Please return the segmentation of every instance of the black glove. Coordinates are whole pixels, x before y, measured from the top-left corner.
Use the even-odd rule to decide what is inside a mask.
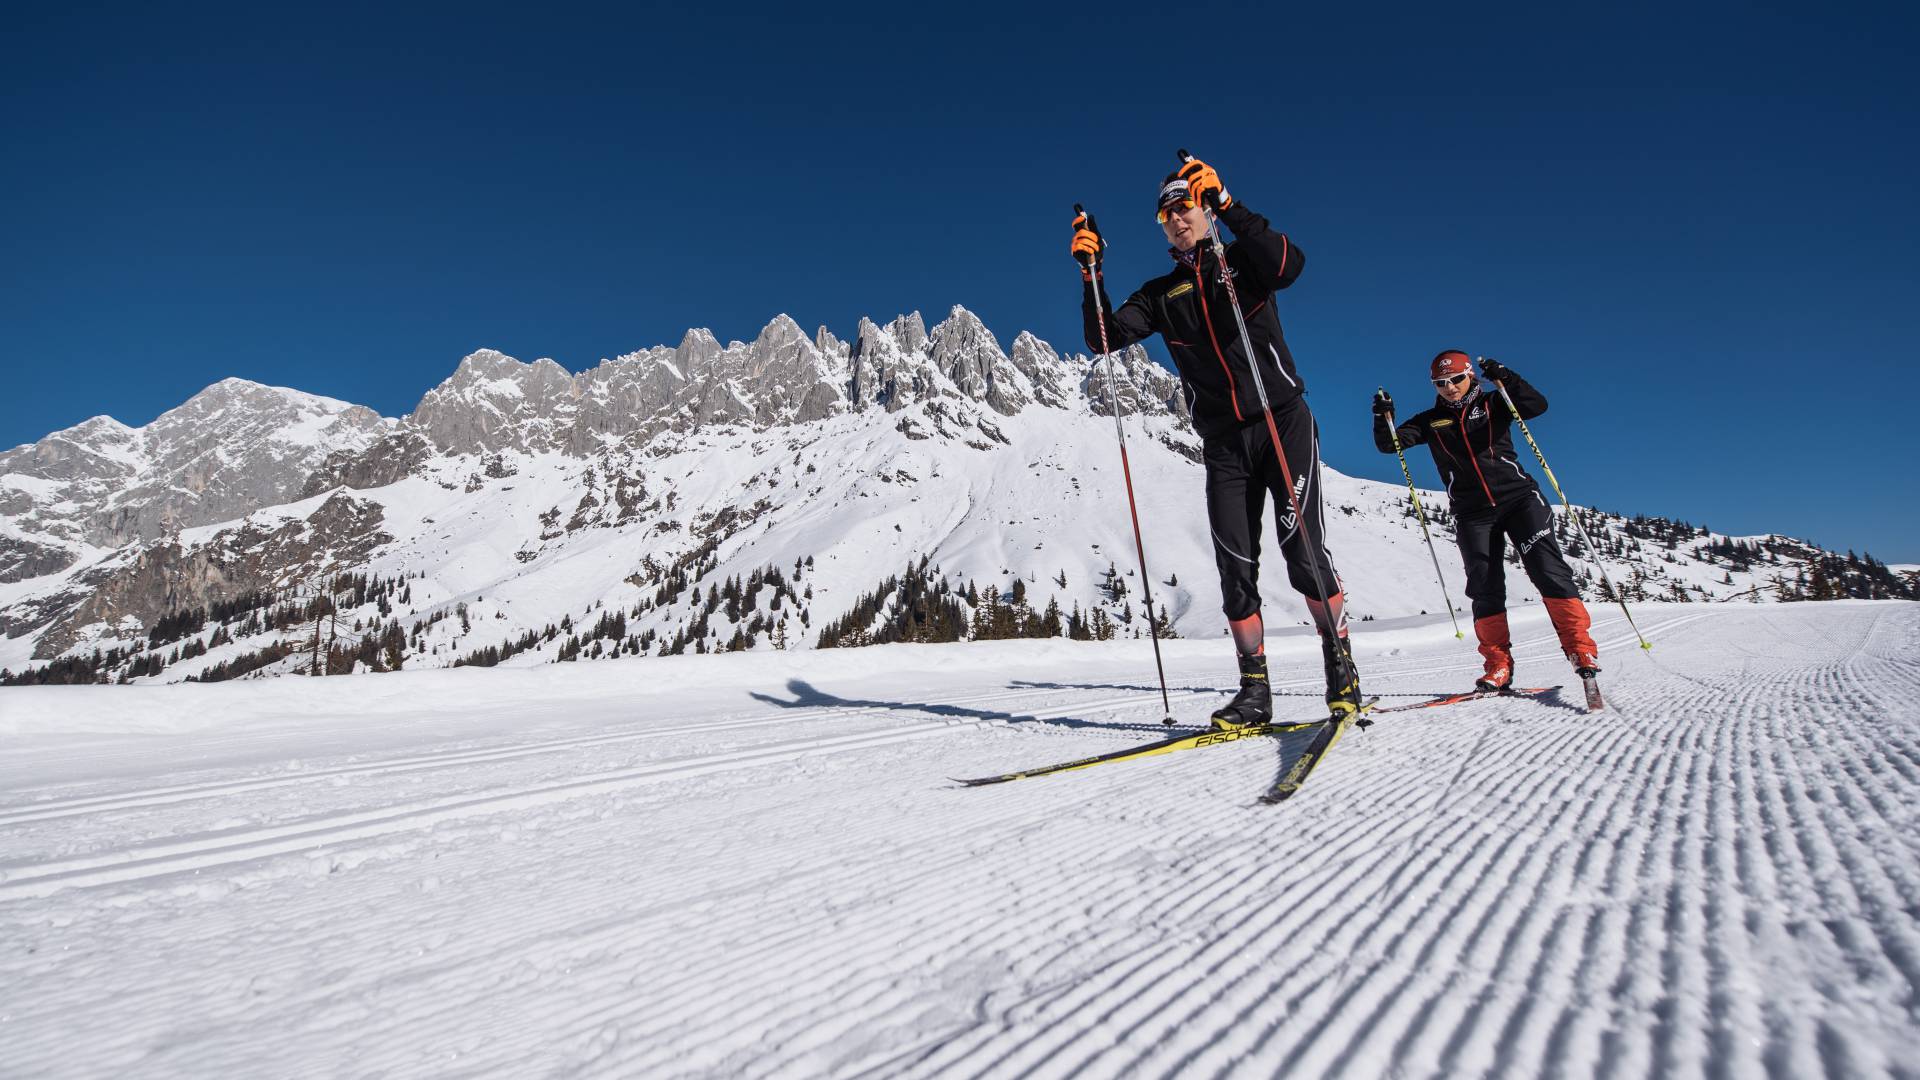
[[[1090,277],[1095,263],[1099,260],[1104,246],[1104,242],[1091,215],[1076,206],[1076,216],[1073,223],[1074,233],[1071,249],[1074,259],[1081,264],[1084,277]]]
[[[1384,389],[1380,389],[1373,398],[1372,405],[1372,412],[1377,416],[1389,416],[1393,414],[1393,401],[1391,397]]]
[[[1483,358],[1480,365],[1482,374],[1486,380],[1496,382],[1503,382],[1513,376],[1509,368],[1492,358]]]

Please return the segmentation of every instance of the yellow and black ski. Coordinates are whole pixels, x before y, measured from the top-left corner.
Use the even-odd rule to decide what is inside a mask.
[[[1210,730],[1175,736],[1154,742],[1087,758],[1002,775],[955,781],[966,786],[981,786],[1080,769],[1108,763],[1138,759],[1182,750],[1219,745],[1244,739],[1312,729],[1327,724],[1327,719],[1303,722],[1271,723],[1224,731]]]
[[[1372,710],[1380,699],[1376,697],[1367,700],[1352,710],[1344,710],[1322,722],[1323,726],[1299,758],[1286,768],[1259,800],[1263,803],[1274,804],[1282,802],[1296,794],[1318,764],[1340,739],[1346,730]]]

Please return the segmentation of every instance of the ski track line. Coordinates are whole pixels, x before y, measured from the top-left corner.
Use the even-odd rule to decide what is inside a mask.
[[[543,956],[555,949],[578,951],[585,941],[561,916],[554,919],[549,936],[520,940],[488,950],[505,953],[529,953]],[[694,1017],[705,1016],[709,1018],[729,1011],[729,1006],[737,1006],[737,999],[733,992],[723,988],[741,984],[730,979],[721,979],[720,997],[693,1011]],[[449,1002],[448,1015],[456,1014],[472,1005],[470,988],[448,988],[454,991],[438,997]],[[676,929],[670,921],[679,916],[666,903],[656,907],[665,913],[646,919],[642,923],[654,923],[657,934],[664,935]],[[607,923],[603,928],[610,936],[630,934],[637,928],[629,915]],[[601,1000],[626,1001],[631,998],[631,987],[608,986]],[[291,1018],[300,1018],[319,1002],[308,1001],[286,1006],[283,1011]],[[472,955],[463,955],[442,963],[456,972],[476,962]],[[815,958],[821,971],[832,971],[835,957],[830,951]],[[818,927],[800,927],[790,932],[787,937],[797,940],[806,940]],[[511,1017],[514,1022],[523,1024],[530,1019],[539,1019],[537,1011],[531,1014]],[[965,854],[954,856],[956,865],[978,861]],[[691,886],[696,895],[710,886],[702,879]],[[545,906],[528,913],[530,917],[538,918],[548,910]],[[356,1024],[356,1035],[371,1034]],[[817,872],[824,878],[832,877],[828,870],[822,869]],[[424,1018],[416,1015],[408,1023],[417,1022]],[[371,1026],[377,1028],[379,1018],[369,1017],[374,1022]],[[398,1042],[404,1046],[408,1041],[399,1037]],[[658,1009],[646,1010],[649,1014],[657,1014]],[[599,931],[589,931],[589,935],[597,935]],[[404,1037],[405,1029],[396,1033]],[[783,873],[779,876],[784,880],[787,874]],[[516,921],[515,931],[521,927]],[[672,1027],[664,1030],[671,1033]]]
[[[725,1006],[729,1003],[725,1001],[718,1001],[713,1003],[713,1009],[695,1009],[696,1015],[703,1012],[708,1016],[726,1012]],[[832,955],[826,955],[819,958],[823,964],[833,959]],[[804,929],[796,932],[796,936],[803,936],[808,932]],[[612,992],[615,997],[620,996],[617,989]],[[723,983],[727,981],[722,979]]]
[[[702,732],[719,732],[779,723],[833,717],[835,710],[822,710],[812,715],[713,722],[639,732],[579,737],[482,749],[455,751],[385,760],[259,778],[176,785],[131,792],[48,801],[0,811],[0,826],[78,815],[166,805],[193,800],[358,775],[392,773],[486,763],[630,741],[643,741]],[[844,715],[856,715],[860,710],[846,710]]]
[[[0,810],[0,826],[95,813],[140,809],[352,776],[377,775],[457,767],[630,742],[648,741],[683,735],[736,730],[829,718],[880,716],[900,711],[876,705],[821,708],[773,717],[724,718],[670,728],[589,735],[522,744],[420,755],[250,779],[227,780],[40,802]],[[917,704],[927,709],[1000,703],[1060,693],[1057,688],[1039,688],[986,695],[970,695]],[[1079,712],[1118,711],[1149,702],[1156,695],[1143,694],[1079,704],[1074,709],[1014,719],[1052,719]],[[1383,671],[1383,676],[1473,670],[1471,663],[1426,668],[1407,672]],[[1649,634],[1707,617],[1708,613],[1695,613],[1666,621]],[[1182,697],[1199,697],[1218,692],[1202,688],[1182,688],[1173,692]],[[1280,684],[1287,687],[1317,685],[1317,680],[1306,679]],[[1549,635],[1530,641],[1555,642]]]
[[[81,815],[139,809],[347,777],[452,768],[618,744],[831,719],[860,719],[886,717],[901,713],[1061,695],[1057,689],[1033,689],[997,695],[971,696],[916,705],[906,710],[875,706],[830,707],[782,715],[715,720],[668,728],[564,738],[533,743],[429,754],[249,779],[225,780],[33,803],[0,811],[0,826]],[[1031,713],[1015,714],[1007,723],[1054,719],[1082,713],[1120,712],[1159,698],[1157,692],[1105,699]],[[1174,691],[1174,696],[1200,696],[1214,691]]]
[[[287,778],[290,783],[309,777],[320,778],[386,766],[439,762],[460,763],[468,759],[488,760],[500,756],[517,756],[632,739],[649,739],[677,733],[730,729],[739,726],[764,724],[780,720],[799,721],[855,715],[884,715],[893,711],[882,706],[826,706],[769,717],[764,715],[724,716],[675,728],[616,732],[434,753],[320,770]],[[132,797],[199,791],[221,786],[225,781],[202,785],[178,785],[142,791],[27,803],[16,808],[0,809],[0,825],[27,815],[49,810],[84,809],[94,804]],[[1029,689],[982,696],[972,695],[925,703],[933,708],[1036,696],[1059,692],[1048,689]]]
[[[279,826],[158,843],[71,859],[28,864],[0,869],[0,900],[43,896],[63,888],[122,882],[307,850],[321,845],[363,840],[428,827],[473,816],[547,805],[572,798],[616,792],[631,786],[731,770],[936,736],[980,725],[978,721],[929,722],[877,732],[773,744],[702,758],[679,759],[625,770],[481,794],[471,794],[328,816]]]

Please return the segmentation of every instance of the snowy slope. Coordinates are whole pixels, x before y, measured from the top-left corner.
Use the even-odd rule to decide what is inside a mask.
[[[0,1020],[10,1072],[34,1076],[383,1075],[779,1076],[1360,1075],[1909,1075],[1920,1054],[1920,937],[1912,908],[1920,877],[1920,604],[1663,605],[1642,619],[1657,647],[1636,651],[1617,616],[1596,611],[1614,712],[1584,716],[1570,697],[1476,703],[1391,717],[1343,742],[1298,799],[1278,809],[1251,805],[1297,741],[1262,740],[990,788],[958,789],[947,780],[1081,756],[1154,736],[1159,709],[1146,642],[1015,642],[710,656],[198,686],[58,687],[0,690]],[[1368,690],[1402,702],[1464,685],[1477,658],[1432,616],[1364,626],[1357,640]],[[1201,716],[1231,682],[1215,641],[1166,642],[1179,715]],[[1303,630],[1270,638],[1285,712],[1315,712],[1318,656]],[[1522,682],[1566,680],[1538,608],[1516,613]]]
[[[1100,612],[1123,637],[1144,632],[1146,616],[1107,392],[1108,371],[1023,334],[1005,351],[972,313],[957,307],[929,332],[917,313],[881,326],[864,319],[851,345],[777,317],[753,342],[720,343],[706,331],[572,375],[548,359],[528,364],[486,349],[472,354],[406,418],[389,422],[345,404],[228,379],[143,430],[95,421],[0,458],[0,485],[31,501],[23,512],[0,514],[0,549],[17,572],[0,573],[0,668],[15,674],[62,659],[80,663],[63,681],[197,679],[257,659],[261,675],[312,667],[311,649],[281,656],[299,628],[237,616],[162,635],[161,624],[253,592],[301,606],[343,574],[380,581],[327,630],[347,650],[380,638],[397,644],[344,660],[345,667],[447,667],[493,649],[521,667],[573,656],[809,646],[888,578],[924,561],[949,590],[1010,596],[1018,581],[1033,611]],[[1135,349],[1115,359],[1155,597],[1183,637],[1223,633],[1196,436],[1179,411],[1177,381]],[[1597,554],[1562,520],[1562,537],[1591,589],[1601,566],[1634,602],[1697,599],[1774,600],[1790,586],[1814,597],[1911,595],[1914,586],[1837,589],[1808,566],[1828,554],[1785,537],[1731,538],[1674,523],[1592,515]],[[1404,488],[1326,472],[1332,548],[1355,618],[1391,618],[1444,609]],[[146,480],[88,480],[88,502],[47,477],[58,448],[84,444]],[[1268,521],[1266,615],[1275,626],[1304,621],[1300,600],[1284,586]],[[164,521],[164,534],[120,543],[73,520]],[[777,570],[782,584],[718,611],[715,589]],[[1451,603],[1464,605],[1460,569],[1444,522],[1435,522]],[[150,489],[184,485],[224,493],[185,510]],[[1537,599],[1516,564],[1508,577],[1515,606]],[[208,517],[215,503],[245,512]]]

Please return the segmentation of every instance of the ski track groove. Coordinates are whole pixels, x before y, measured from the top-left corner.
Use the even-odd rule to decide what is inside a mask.
[[[32,802],[0,810],[0,826],[99,812],[120,811],[349,776],[456,767],[616,744],[741,729],[804,723],[812,720],[883,717],[900,711],[877,706],[823,707],[777,715],[741,718],[727,717],[675,727],[562,738],[505,746],[452,751],[318,769],[258,778],[220,780],[136,791]],[[997,694],[960,697],[923,703],[926,710],[1060,695],[1059,689],[1038,688]],[[1075,711],[1112,711],[1137,705],[1155,695],[1140,694],[1074,705]]]
[[[259,1065],[254,1029],[354,1048],[344,1072],[458,1075],[1054,1076],[1325,1075],[1912,1075],[1880,1047],[1918,1044],[1920,844],[1912,793],[1920,774],[1914,617],[1795,611],[1691,611],[1649,627],[1658,657],[1623,659],[1606,679],[1611,710],[1588,717],[1542,702],[1490,699],[1350,731],[1303,796],[1278,809],[1244,805],[1305,736],[1239,745],[967,792],[930,783],[925,739],[967,732],[965,764],[1093,738],[1126,745],[1129,732],[915,715],[877,730],[807,735],[806,725],[869,715],[839,707],[685,725],[684,734],[787,724],[797,737],[522,786],[498,784],[436,803],[373,806],[293,824],[14,867],[0,882],[0,915],[79,882],[162,897],[186,858],[211,871],[308,850],[391,862],[432,843],[457,854],[509,828],[561,843],[594,822],[685,817],[668,780],[746,794],[736,833],[753,839],[739,855],[702,860],[690,839],[666,839],[658,857],[679,872],[662,881],[625,865],[608,881],[575,867],[528,909],[490,914],[497,927],[381,977],[343,969],[251,1011],[229,1004],[186,1026],[150,1004],[100,1033],[90,1057],[99,1072],[186,1071],[199,1059]],[[910,794],[877,794],[835,828],[834,849],[889,853],[849,880],[842,865],[804,857],[809,786],[857,759],[909,771]],[[336,767],[381,772],[476,766],[666,734],[657,729],[466,751]],[[1158,708],[1158,692],[1113,696],[1051,687],[1008,694],[1002,702],[1050,696],[1034,718]],[[61,1060],[60,1002],[12,998],[22,1062]],[[1793,647],[1777,657],[1743,649],[1704,670],[1697,621],[1759,627]],[[47,807],[71,816],[124,811],[121,801],[197,791],[186,785],[7,808],[0,825]],[[1475,668],[1428,655],[1368,666],[1370,690]],[[458,1057],[428,1057],[420,1031],[469,1032]],[[261,932],[261,953],[289,964],[304,946]],[[590,899],[612,885],[641,890],[632,904],[595,908]],[[665,966],[623,964],[648,942],[668,944]],[[763,778],[774,767],[812,773],[769,793]],[[915,832],[895,819],[929,800],[940,804]],[[402,1013],[380,1008],[383,996],[433,1002]],[[952,837],[991,836],[999,861]],[[992,898],[948,913],[938,896]],[[925,704],[966,709],[988,703],[985,695]],[[764,924],[759,908],[800,916]],[[1602,648],[1622,646],[1616,616]]]

